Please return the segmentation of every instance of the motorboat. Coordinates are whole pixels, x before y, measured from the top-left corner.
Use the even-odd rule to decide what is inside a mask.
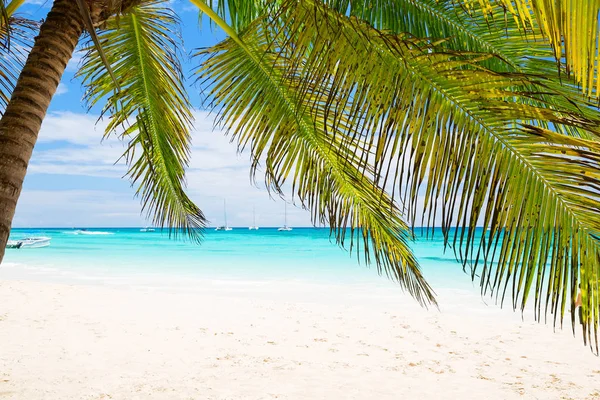
[[[140,228],[140,232],[155,232],[155,228],[151,227],[145,227],[141,229]]]
[[[50,246],[51,237],[26,237],[26,238],[15,240],[8,240],[6,248],[14,248],[18,249],[27,248],[41,248]]]

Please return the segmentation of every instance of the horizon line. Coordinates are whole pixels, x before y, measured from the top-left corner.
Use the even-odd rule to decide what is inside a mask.
[[[31,226],[27,227],[23,226],[13,227],[10,229],[85,229],[135,229],[152,228],[156,230],[169,230],[169,227],[158,227],[147,225],[149,226],[74,226]],[[290,227],[294,228],[331,229],[327,226],[290,225]],[[429,227],[425,226],[416,226],[411,229],[441,229],[441,226],[433,226]],[[236,229],[247,229],[252,225],[244,225],[240,226],[229,226],[229,228]],[[270,229],[271,228],[280,228],[281,224],[276,226],[257,226],[260,228]],[[217,225],[213,226],[207,226],[203,228],[197,228],[200,229],[210,229],[219,227],[222,225]],[[482,226],[477,226],[474,228],[485,228]],[[449,229],[456,229],[456,227],[454,226]],[[346,229],[350,229],[350,227],[346,227]]]

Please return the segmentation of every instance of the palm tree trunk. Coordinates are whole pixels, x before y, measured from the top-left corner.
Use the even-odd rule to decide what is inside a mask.
[[[0,264],[2,261],[12,222],[28,164],[44,118],[51,100],[58,86],[66,66],[72,56],[84,26],[77,2],[70,0],[55,0],[53,6],[41,28],[18,80],[10,101],[0,122]]]

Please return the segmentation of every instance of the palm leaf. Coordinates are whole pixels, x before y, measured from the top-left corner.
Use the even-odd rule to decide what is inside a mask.
[[[38,23],[22,18],[15,16],[18,6],[24,1],[13,1],[5,7],[3,0],[0,0],[0,117],[8,103],[18,77],[23,67],[28,54],[33,44],[33,38],[39,27]]]
[[[480,64],[497,72],[512,72],[533,74],[544,77],[544,84],[553,93],[560,92],[562,96],[539,96],[542,101],[561,107],[569,107],[575,103],[580,112],[591,118],[597,118],[598,112],[594,105],[584,99],[576,82],[565,69],[552,60],[553,50],[551,44],[539,31],[536,25],[532,25],[534,32],[522,32],[516,19],[507,18],[505,10],[500,7],[490,8],[486,14],[469,12],[457,2],[432,0],[379,0],[366,2],[362,0],[320,0],[323,4],[340,13],[363,20],[377,29],[402,34],[409,33],[416,37],[424,38],[443,39],[439,43],[440,47],[458,51],[494,54]],[[209,0],[207,2],[221,18],[226,19],[238,33],[262,14],[274,11],[281,2],[267,2],[263,0]],[[590,138],[589,132],[570,126],[558,126],[558,130],[565,134]],[[541,104],[532,101],[535,106]]]
[[[551,93],[560,93],[561,95],[539,96],[543,101],[555,106],[564,108],[576,103],[580,112],[591,118],[596,118],[600,116],[595,106],[584,99],[579,88],[574,80],[568,76],[567,71],[552,60],[553,52],[551,44],[533,24],[533,32],[522,32],[518,23],[512,18],[507,18],[505,10],[500,7],[494,7],[485,14],[468,12],[456,2],[432,0],[380,0],[367,4],[362,1],[337,1],[329,0],[329,3],[335,3],[338,11],[348,10],[349,14],[364,20],[379,30],[390,31],[401,34],[408,33],[419,38],[443,39],[438,42],[439,46],[456,51],[486,53],[494,56],[482,61],[480,65],[497,72],[511,72],[531,74],[543,77],[544,83]],[[586,135],[585,131],[559,126],[558,129],[566,128],[561,133],[577,136]],[[530,104],[541,105],[531,100]]]
[[[597,65],[599,61],[600,39],[600,32],[598,28],[600,21],[600,1],[595,0],[472,0],[462,0],[463,5],[474,12],[482,12],[486,15],[490,15],[499,2],[507,10],[520,25],[523,31],[533,30],[539,25],[539,30],[548,37],[554,49],[554,56],[558,63],[565,59],[567,71],[573,73],[581,87],[582,91],[589,96],[598,96],[600,92],[600,83]]]
[[[338,243],[344,247],[349,234],[350,249],[361,255],[367,264],[374,262],[380,272],[395,280],[422,304],[435,303],[434,294],[424,279],[408,245],[410,237],[409,229],[400,217],[401,212],[386,193],[376,186],[369,176],[349,163],[356,150],[354,146],[329,134],[326,115],[313,114],[310,105],[312,101],[324,101],[316,91],[313,98],[301,104],[296,101],[299,88],[283,85],[281,77],[273,67],[277,62],[277,55],[264,53],[264,45],[252,30],[241,39],[227,26],[232,38],[213,48],[199,52],[196,56],[207,56],[197,72],[199,79],[210,80],[209,97],[219,116],[218,122],[230,130],[240,149],[250,148],[252,155],[252,176],[256,175],[259,164],[264,163],[266,184],[269,189],[281,194],[283,185],[291,180],[292,189],[303,206],[311,210],[312,222],[327,222]],[[223,26],[224,22],[208,10],[209,14]]]
[[[240,32],[259,16],[265,13],[268,9],[276,7],[281,3],[280,1],[266,0],[198,0],[204,2],[212,11],[222,19],[236,32]],[[202,8],[199,15],[203,14]]]
[[[92,40],[94,44],[97,55],[99,56],[102,62],[104,67],[112,79],[115,86],[117,90],[120,90],[119,83],[115,77],[111,67],[106,58],[106,56],[97,36],[95,27],[93,19],[90,13],[89,5],[83,0],[76,0],[79,9],[88,34]]]
[[[123,139],[130,141],[125,157],[130,167],[128,175],[138,187],[137,192],[141,197],[144,210],[153,216],[155,225],[171,227],[174,234],[182,231],[197,239],[199,234],[198,228],[205,226],[205,219],[202,213],[184,192],[184,177],[189,155],[190,131],[192,117],[190,104],[185,91],[179,58],[178,21],[171,10],[154,1],[129,9],[125,14],[107,21],[105,28],[98,32],[98,41],[122,90],[114,92],[115,86],[95,46],[90,45],[78,75],[82,77],[87,88],[86,97],[91,107],[102,99],[108,99],[103,113],[111,115],[106,134],[122,130]]]
[[[223,123],[233,130],[242,146],[250,142],[258,160],[269,142],[280,135],[293,136],[288,125],[278,125],[280,113],[270,102],[274,88],[264,87],[259,72],[288,87],[290,102],[297,108],[291,115],[307,115],[305,124],[322,128],[323,141],[345,144],[346,167],[373,178],[380,188],[396,187],[412,222],[431,226],[440,214],[446,243],[452,246],[474,278],[480,273],[481,292],[508,293],[515,308],[524,309],[530,293],[535,297],[536,318],[541,316],[541,303],[561,321],[568,304],[573,308],[579,282],[585,292],[583,311],[586,340],[597,331],[600,300],[597,294],[600,265],[599,213],[600,165],[598,143],[557,134],[545,128],[574,127],[597,137],[599,121],[569,102],[550,103],[543,98],[564,96],[551,90],[540,77],[517,73],[496,73],[481,66],[490,55],[456,52],[410,36],[382,33],[357,19],[345,17],[315,1],[287,1],[278,14],[269,14],[249,26],[239,38],[266,64],[250,66],[232,39],[208,51],[211,56],[203,68],[215,83],[211,93],[223,108],[219,110]],[[264,131],[254,129],[263,118],[275,118]],[[283,159],[287,149],[297,152],[296,146],[278,146],[278,159]],[[475,231],[480,221],[490,232],[479,239]],[[418,213],[417,200],[422,194],[426,208]],[[266,170],[272,170],[267,150]],[[252,82],[246,78],[256,68]]]
[[[0,28],[5,26],[8,25],[9,19],[9,15],[7,11],[7,7],[6,0],[0,0]],[[6,42],[6,38],[2,38],[2,42]]]

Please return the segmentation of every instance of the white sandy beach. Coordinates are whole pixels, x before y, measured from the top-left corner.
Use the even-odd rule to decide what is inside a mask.
[[[0,399],[420,399],[600,399],[600,361],[568,329],[554,333],[551,326],[520,320],[520,316],[494,306],[486,306],[475,296],[449,292],[440,294],[441,310],[424,311],[393,287],[367,291],[345,286],[322,286],[289,282],[275,284],[214,282],[201,290],[184,293],[140,287],[120,288],[82,284],[72,285],[3,279],[0,283]]]

